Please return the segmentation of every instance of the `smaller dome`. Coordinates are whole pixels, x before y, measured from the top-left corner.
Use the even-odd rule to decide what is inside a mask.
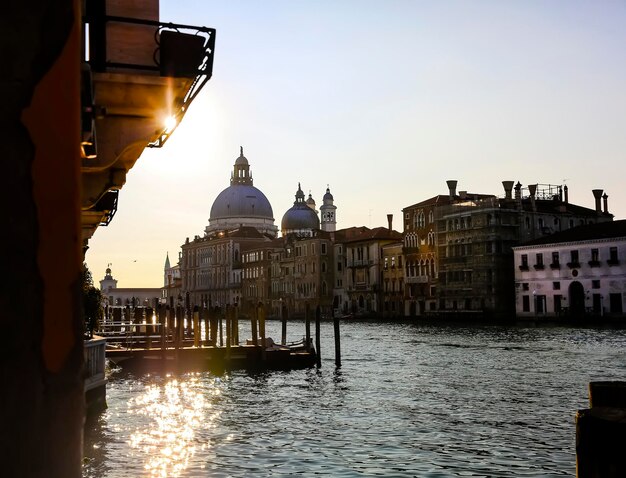
[[[316,205],[315,201],[312,196],[310,192],[309,195],[309,196],[307,200],[306,199],[306,204],[314,207]]]
[[[304,194],[301,189],[300,184],[298,184],[298,190],[296,194],[296,200],[293,205],[284,215],[281,222],[281,229],[284,235],[293,233],[298,234],[310,234],[314,230],[318,230],[320,226],[319,218],[315,211],[304,200]]]

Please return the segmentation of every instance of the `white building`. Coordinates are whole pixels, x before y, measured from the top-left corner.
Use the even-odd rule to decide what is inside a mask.
[[[515,287],[516,316],[521,317],[565,317],[580,318],[587,316],[614,318],[624,318],[626,290],[626,219],[577,227],[514,247]]]

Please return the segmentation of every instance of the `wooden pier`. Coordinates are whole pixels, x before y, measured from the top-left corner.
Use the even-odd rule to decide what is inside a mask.
[[[159,306],[156,310],[149,307],[113,307],[108,309],[104,320],[96,333],[107,340],[106,357],[112,362],[125,368],[184,370],[274,369],[289,369],[310,367],[316,364],[317,354],[309,336],[299,342],[275,344],[272,340],[265,337],[265,314],[260,306],[250,320],[252,340],[242,345],[239,340],[239,315],[236,307],[229,307],[223,310]]]

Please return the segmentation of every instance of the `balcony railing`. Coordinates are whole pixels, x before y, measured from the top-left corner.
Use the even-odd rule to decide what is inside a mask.
[[[140,71],[162,77],[177,78],[185,78],[190,80],[182,94],[175,98],[175,106],[172,112],[175,122],[164,129],[155,142],[149,143],[149,147],[161,147],[182,119],[191,103],[212,75],[216,32],[213,28],[162,22],[154,20],[109,16],[93,7],[89,8],[95,2],[87,2],[88,8],[84,23],[88,25],[89,47],[89,64],[93,72],[125,73],[132,74]],[[107,41],[107,31],[118,26],[127,27],[126,35],[130,40],[114,49]],[[110,42],[114,42],[117,36],[112,32]]]
[[[429,281],[429,276],[425,275],[420,275],[422,276],[409,276],[405,278],[405,282],[410,284],[411,283],[428,283]]]

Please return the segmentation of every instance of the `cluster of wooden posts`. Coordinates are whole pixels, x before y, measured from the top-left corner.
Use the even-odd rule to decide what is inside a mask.
[[[239,320],[250,320],[251,345],[261,345],[262,360],[264,359],[267,345],[265,309],[261,303],[256,307],[250,317],[240,317],[239,306],[207,307],[157,304],[156,308],[150,307],[107,307],[104,314],[105,318],[98,328],[97,334],[106,337],[109,345],[117,346],[127,350],[174,349],[208,347],[219,347],[227,350],[240,345],[239,330]],[[305,332],[302,342],[287,343],[287,314],[285,309],[281,315],[281,345],[294,347],[299,346],[316,355],[317,366],[321,366],[320,324],[321,316],[319,305],[315,310],[315,348],[312,347],[311,326],[311,308],[307,305],[305,315]],[[335,354],[336,367],[341,367],[340,331],[338,318],[334,318]]]

